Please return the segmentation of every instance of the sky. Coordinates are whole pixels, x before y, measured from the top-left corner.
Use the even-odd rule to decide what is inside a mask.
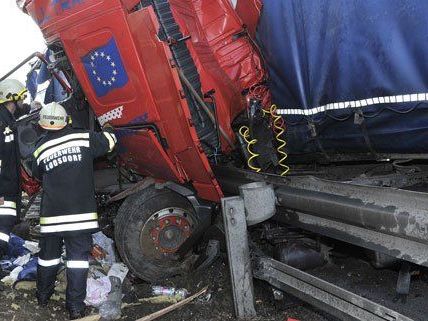
[[[0,0],[0,31],[1,35],[0,39],[0,77],[2,76],[31,54],[36,51],[44,52],[46,48],[41,32],[36,24],[31,17],[20,11],[16,5],[15,0]],[[12,76],[10,76],[25,82],[25,76],[29,69],[28,64]]]

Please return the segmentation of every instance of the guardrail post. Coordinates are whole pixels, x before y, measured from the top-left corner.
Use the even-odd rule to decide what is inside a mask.
[[[255,317],[256,313],[254,303],[253,277],[252,273],[249,249],[246,218],[245,213],[244,202],[241,197],[230,197],[222,199],[222,207],[228,255],[235,311],[237,318],[247,318]]]

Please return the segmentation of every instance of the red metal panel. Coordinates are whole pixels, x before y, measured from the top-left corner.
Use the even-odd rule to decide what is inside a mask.
[[[119,1],[91,0],[82,0],[78,1],[72,0],[62,0],[58,1],[46,0],[31,0],[26,6],[26,10],[37,24],[38,24],[44,36],[49,43],[59,38],[59,32],[67,28],[72,25],[76,25],[82,20],[101,15],[122,5]]]
[[[201,191],[197,186],[205,186],[205,190],[210,190],[202,196],[206,199],[218,201],[223,194],[213,174],[207,158],[203,152],[195,129],[192,125],[191,117],[186,99],[181,96],[182,88],[177,72],[170,64],[172,57],[169,47],[157,38],[159,28],[153,8],[149,7],[128,15],[128,23],[134,37],[136,47],[147,78],[151,93],[156,104],[161,120],[158,125],[167,141],[169,146],[168,153],[175,163],[180,172],[192,182],[201,197]]]
[[[122,0],[122,1],[124,8],[125,8],[129,11],[135,7],[140,3],[142,2],[139,0]]]
[[[220,111],[221,122],[228,125],[246,106],[244,97],[241,93],[258,84],[264,80],[266,76],[256,49],[242,31],[243,31],[243,23],[231,5],[229,0],[169,0],[175,16],[183,30],[185,30],[191,35],[191,39],[188,43],[195,60],[199,62],[198,67],[203,83],[210,83],[216,90]]]
[[[251,36],[255,37],[257,27],[261,12],[262,8],[262,0],[237,0],[236,11],[244,23],[247,27],[251,35]]]
[[[141,174],[167,180],[177,181],[177,177],[180,177],[174,166],[168,156],[164,151],[153,132],[146,130],[131,131],[125,130],[129,133],[124,133],[124,131],[118,130],[117,134],[120,143],[119,152],[127,167],[131,168]],[[179,182],[183,182],[183,180],[179,180]]]

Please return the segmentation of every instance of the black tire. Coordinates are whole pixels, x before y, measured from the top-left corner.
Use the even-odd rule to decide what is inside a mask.
[[[143,227],[154,214],[164,209],[175,207],[183,209],[192,221],[191,231],[195,229],[197,224],[197,217],[192,205],[187,199],[176,193],[166,188],[158,190],[153,187],[149,188],[130,196],[125,200],[119,209],[118,214],[115,220],[115,240],[120,256],[134,274],[138,277],[146,281],[151,282],[186,272],[188,265],[184,262],[178,261],[175,256],[167,256],[163,254],[161,258],[155,257],[157,253],[155,249],[155,245],[148,249],[150,242],[145,242],[143,247],[141,240]]]

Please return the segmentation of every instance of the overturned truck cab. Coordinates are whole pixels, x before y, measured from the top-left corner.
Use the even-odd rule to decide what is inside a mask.
[[[129,180],[112,200],[125,199],[115,220],[116,241],[122,257],[136,275],[148,281],[187,271],[191,260],[186,255],[207,227],[214,221],[215,207],[226,194],[237,194],[240,184],[263,181],[274,185],[278,209],[272,220],[284,226],[280,234],[287,239],[287,228],[311,233],[315,240],[319,235],[353,244],[375,253],[377,266],[383,266],[397,260],[428,266],[428,213],[425,194],[428,175],[426,138],[428,123],[422,116],[427,110],[428,80],[420,54],[428,52],[422,31],[428,6],[425,2],[398,3],[345,1],[317,1],[306,3],[287,0],[280,1],[178,0],[94,0],[68,1],[28,0],[23,8],[38,24],[48,44],[50,61],[45,64],[50,72],[60,72],[71,89],[63,103],[79,125],[96,129],[108,122],[114,126],[119,142],[118,158],[109,167]],[[411,29],[412,37],[402,37]],[[104,178],[111,172],[104,167]],[[266,231],[273,238],[276,232]]]

